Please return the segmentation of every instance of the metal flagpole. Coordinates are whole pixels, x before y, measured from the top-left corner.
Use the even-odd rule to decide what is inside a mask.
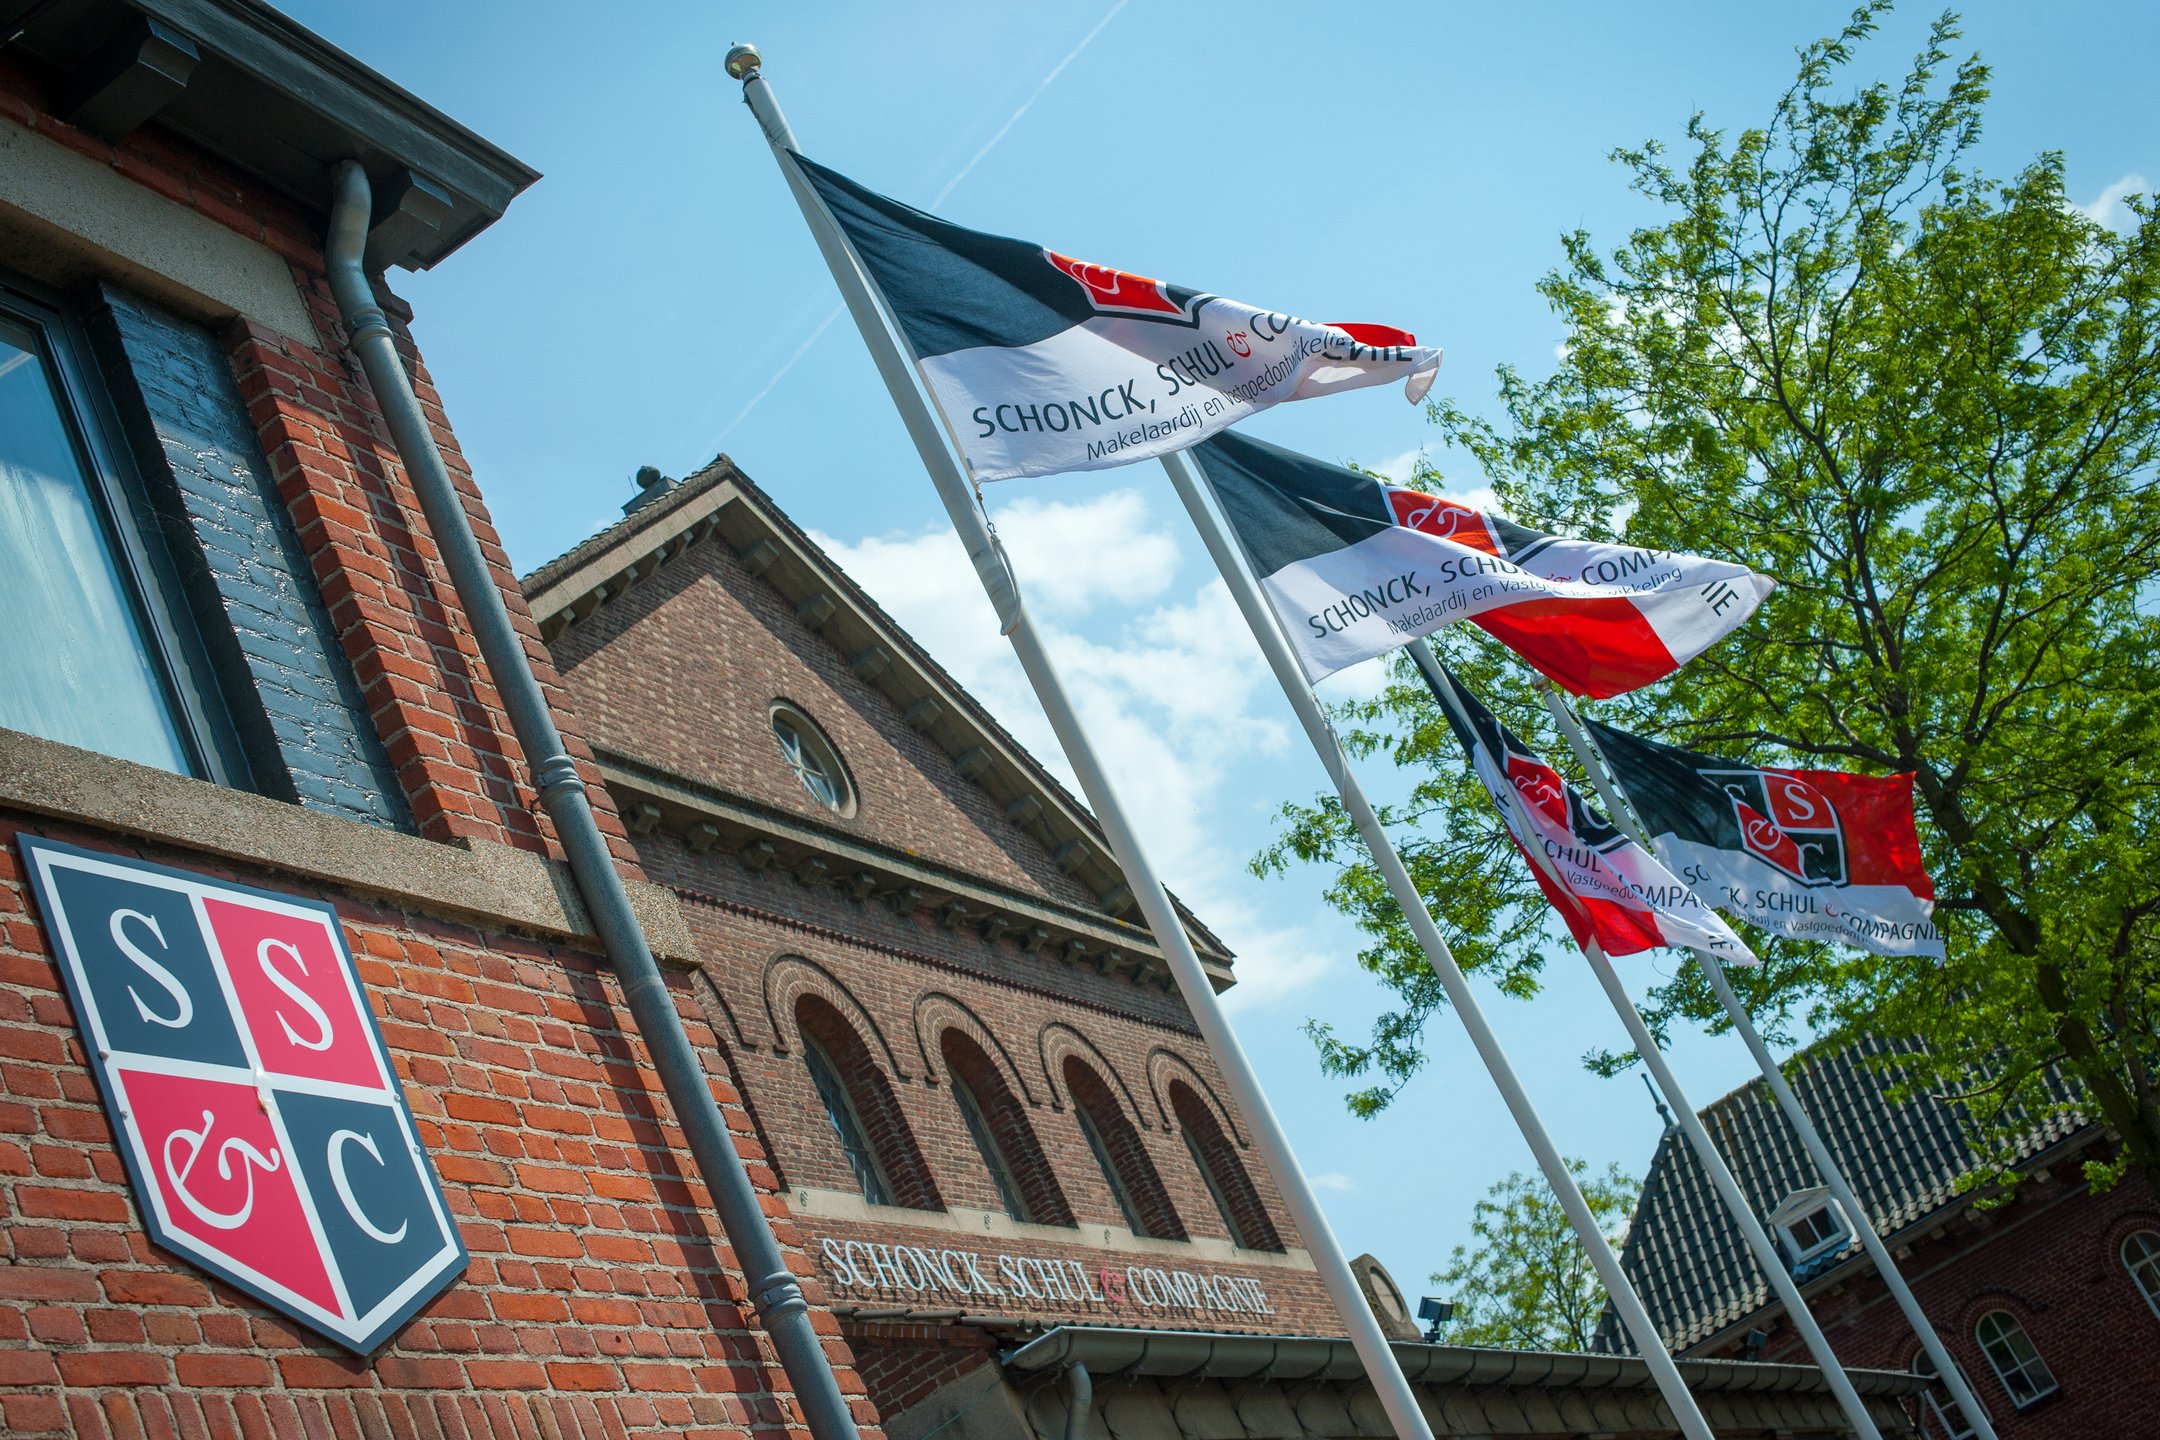
[[[1510,1110],[1682,1431],[1691,1440],[1707,1440],[1712,1434],[1640,1298],[1623,1273],[1617,1257],[1482,1012],[1481,1007],[1349,765],[1330,721],[1313,693],[1225,525],[1208,500],[1213,491],[1185,451],[1177,451],[1161,459],[1178,494],[1388,886]]]
[[[1755,1060],[1778,1105],[1800,1139],[1822,1179],[1858,1233],[1861,1243],[1978,1440],[1998,1440],[1992,1424],[1972,1393],[1963,1373],[1935,1330],[1827,1146],[1714,958],[1697,952],[1696,957],[1726,1013]],[[1539,681],[1545,702],[1614,819],[1627,827],[1646,848],[1652,839],[1593,737],[1549,681]]]
[[[1811,1353],[1856,1433],[1864,1440],[1881,1440],[1881,1434],[1812,1314],[1771,1238],[1755,1215],[1730,1168],[1714,1144],[1602,948],[1594,940],[1582,947],[1587,960],[1657,1085],[1676,1112],[1676,1120],[1764,1274]],[[1450,678],[1421,638],[1407,647],[1428,681],[1467,728],[1471,728]],[[1535,834],[1519,795],[1510,789],[1510,798],[1527,837]],[[1549,861],[1535,846],[1524,846],[1525,852],[1558,883]]]
[[[1005,554],[972,500],[972,489],[939,427],[942,419],[917,387],[910,354],[839,227],[787,157],[797,147],[750,45],[736,45],[725,58],[728,74],[744,82],[744,99],[763,130],[997,614],[1039,701],[1176,980],[1177,985],[1268,1165],[1371,1384],[1400,1440],[1433,1440],[1432,1432],[1241,1045],[1223,1013],[1173,904],[1147,857],[1100,758],[1092,747],[1019,594]]]

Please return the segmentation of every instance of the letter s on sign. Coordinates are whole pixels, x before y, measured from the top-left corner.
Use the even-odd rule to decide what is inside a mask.
[[[133,986],[127,987],[129,996],[143,1021],[170,1029],[183,1029],[191,1023],[193,1015],[192,999],[186,988],[171,971],[147,954],[124,932],[124,922],[132,920],[141,923],[162,947],[166,944],[159,921],[156,917],[131,909],[121,909],[112,913],[108,923],[109,934],[118,948],[174,1000],[178,1011],[172,1019],[153,1013]]]
[[[273,949],[283,951],[304,976],[308,973],[306,962],[297,948],[288,942],[273,938],[264,938],[257,947],[257,962],[267,979],[285,996],[304,1010],[319,1032],[314,1040],[301,1039],[281,1009],[278,1013],[279,1023],[289,1042],[298,1047],[319,1053],[328,1050],[334,1038],[333,1028],[327,1015],[314,999],[273,964],[271,953]]]

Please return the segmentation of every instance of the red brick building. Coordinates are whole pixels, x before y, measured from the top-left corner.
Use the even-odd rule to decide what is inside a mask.
[[[1083,1364],[1098,1377],[1091,1433],[1351,1437],[1385,1430],[1283,1213],[1088,816],[751,486],[723,464],[533,577],[529,610],[381,270],[441,263],[537,178],[531,169],[255,0],[0,0],[0,1433],[30,1436],[450,1440],[804,1433],[800,1410],[542,805],[487,662],[444,556],[454,531],[432,531],[328,286],[325,231],[340,163],[358,161],[373,184],[367,263],[452,483],[586,786],[676,1008],[865,1435],[1062,1433]],[[1437,1425],[1539,1436],[1670,1433],[1639,1364],[1402,1346]],[[1802,1434],[1832,1413],[1817,1376],[1788,1366],[1699,1365],[1690,1372],[1721,1425]],[[1232,957],[1191,921],[1222,984]],[[1908,1381],[1869,1379],[1886,1406]]]
[[[1326,1436],[1388,1434],[1345,1342],[1337,1326],[1290,1219],[1146,930],[1129,920],[1131,896],[1088,813],[726,457],[681,485],[648,470],[624,520],[524,579],[526,594],[648,875],[677,893],[703,956],[695,988],[889,1436],[1064,1435],[1076,1363],[1093,1377],[1097,1434]],[[1392,1281],[1366,1261],[1374,1301],[1439,1424],[1489,1426],[1502,1433],[1664,1433],[1645,1370],[1605,1371],[1578,1357],[1504,1355],[1421,1345]],[[1712,1366],[1696,1375],[1714,1418],[1765,1435],[1816,1426],[1835,1413],[1812,1371]],[[1232,957],[1198,919],[1186,917],[1195,946],[1221,986],[1232,980]],[[1888,1414],[1912,1381],[1867,1377]]]
[[[2015,1161],[2025,1178],[2011,1196],[1957,1189],[1981,1158],[1956,1104],[1926,1096],[1895,1103],[1889,1097],[1897,1047],[1871,1037],[1825,1042],[1787,1065],[1787,1075],[2003,1440],[2137,1440],[2160,1435],[2160,1205],[2137,1171],[2099,1195],[2085,1182],[2083,1163],[2113,1154],[2108,1132],[2069,1113],[2033,1128]],[[1934,1373],[1851,1228],[1758,1082],[1701,1112],[1757,1213],[1774,1235],[1837,1354],[1850,1365]],[[1668,1129],[1649,1170],[1623,1261],[1675,1354],[1796,1360],[1805,1352],[1678,1132]],[[1973,1433],[1939,1381],[1917,1400],[1914,1421],[1929,1440],[1959,1440]],[[1614,1345],[1620,1337],[1609,1313],[1600,1339]]]
[[[0,2],[0,713],[0,1431],[12,1436],[604,1436],[791,1431],[794,1407],[574,889],[372,393],[353,362],[324,273],[331,166],[357,157],[375,182],[370,265],[432,266],[496,218],[535,172],[265,7],[245,0]],[[26,834],[334,907],[468,1263],[364,1358],[151,1242],[56,962],[52,916],[34,908],[18,839]],[[590,762],[582,766],[656,949],[686,966],[697,944],[673,894],[646,882]],[[561,693],[442,410],[432,426],[544,684]],[[755,1173],[767,1177],[759,1138],[716,1068],[715,1084]],[[383,292],[423,402],[438,406],[395,301]],[[685,969],[674,985],[697,1038],[706,1015]],[[285,1171],[280,1151],[258,1147],[244,1183]],[[861,1394],[829,1316],[819,1314],[845,1385]],[[214,1214],[225,1203],[207,1160],[193,1172]],[[145,982],[145,1019],[170,1002]]]

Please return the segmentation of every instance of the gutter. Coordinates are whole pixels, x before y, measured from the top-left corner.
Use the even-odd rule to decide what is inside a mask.
[[[857,1430],[801,1293],[711,1092],[709,1078],[686,1033],[544,695],[401,362],[362,262],[373,208],[369,180],[359,162],[347,158],[333,170],[333,203],[326,238],[329,279],[354,352],[364,369],[528,766],[540,801],[553,822],[575,881],[710,1194],[749,1291],[815,1440],[854,1440]]]

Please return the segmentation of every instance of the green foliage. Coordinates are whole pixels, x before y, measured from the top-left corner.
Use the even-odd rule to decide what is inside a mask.
[[[1543,1178],[1513,1173],[1490,1189],[1473,1213],[1473,1244],[1453,1248],[1448,1265],[1430,1277],[1456,1305],[1454,1320],[1441,1329],[1441,1341],[1449,1344],[1575,1352],[1587,1351],[1607,1299],[1586,1252]],[[1588,1176],[1585,1161],[1569,1161],[1600,1228],[1618,1248],[1639,1195],[1639,1184],[1615,1165],[1597,1179]]]
[[[2104,229],[2066,200],[2061,156],[2046,153],[2004,182],[1965,169],[1985,104],[1987,71],[1974,57],[1951,63],[1954,20],[1939,20],[1903,83],[1854,86],[1845,71],[1884,7],[1801,52],[1800,74],[1763,126],[1728,134],[1694,117],[1681,158],[1652,142],[1613,157],[1662,215],[1607,254],[1577,232],[1540,288],[1569,328],[1559,368],[1542,380],[1501,369],[1498,424],[1438,402],[1431,417],[1519,517],[1547,528],[1742,560],[1781,581],[1750,626],[1663,685],[1604,704],[1600,719],[1692,747],[1760,762],[1913,774],[1950,963],[1885,959],[1820,946],[1765,940],[1765,968],[1734,979],[1765,1020],[1865,1026],[1927,1042],[1908,1083],[1963,1096],[2001,1154],[2050,1104],[2043,1083],[2051,1066],[2075,1076],[2133,1164],[2160,1183],[2160,930],[2159,623],[2153,613],[2160,548],[2160,216],[2138,198],[2125,234]],[[1498,971],[1517,993],[1535,989],[1540,941],[1554,933],[1537,907],[1421,687],[1403,684],[1348,714],[1361,745],[1412,769],[1418,790],[1395,822],[1425,859],[1418,875],[1473,965]],[[1319,1030],[1324,1061],[1346,1078],[1379,1074],[1352,1107],[1375,1109],[1416,1069],[1435,996],[1332,804],[1292,807],[1262,867],[1295,855],[1340,867],[1329,896],[1373,937],[1363,960],[1403,996],[1363,1046]],[[1657,1021],[1716,1021],[1721,1012],[1690,966],[1655,996]],[[1487,657],[1480,686],[1516,724],[1531,696],[1521,667]],[[1496,646],[1451,634],[1459,664]]]

